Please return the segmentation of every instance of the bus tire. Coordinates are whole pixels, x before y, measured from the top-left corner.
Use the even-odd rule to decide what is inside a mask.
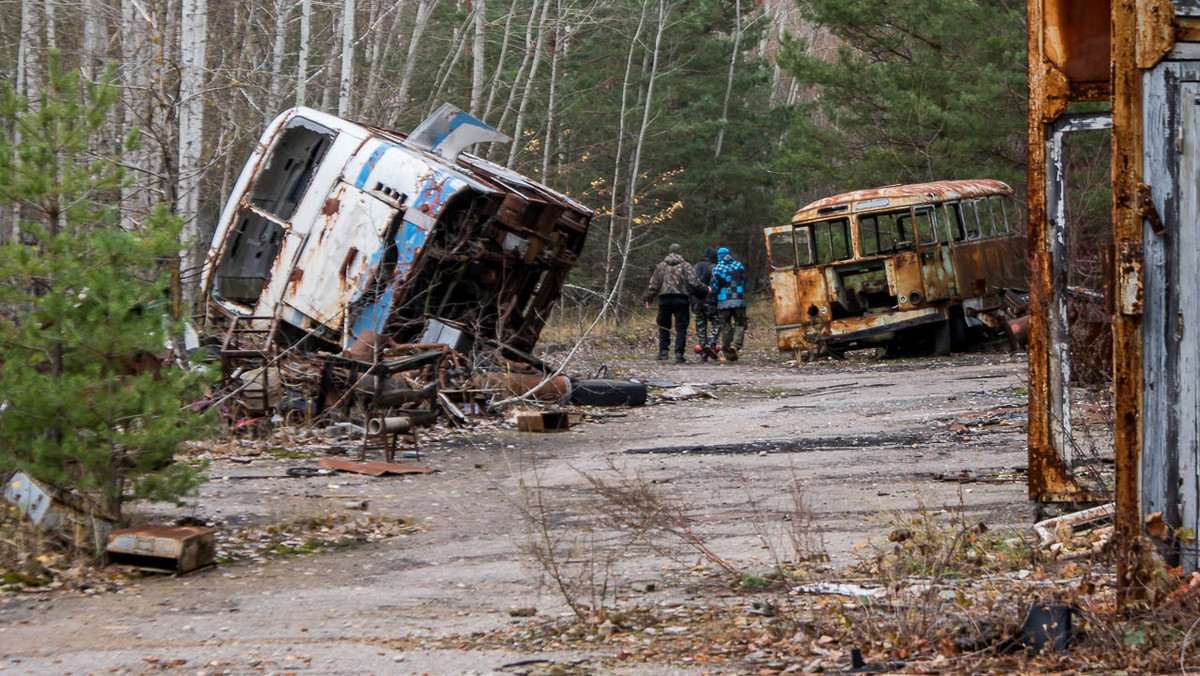
[[[647,389],[644,384],[628,381],[609,379],[576,380],[573,384],[570,398],[571,404],[590,406],[641,406],[645,404],[647,397]]]
[[[936,325],[933,331],[933,339],[932,352],[934,356],[943,356],[951,354],[952,342],[952,320],[947,320]]]
[[[951,349],[961,351],[967,346],[968,335],[964,312],[961,306],[951,307],[949,312],[947,321],[949,325],[950,333]]]

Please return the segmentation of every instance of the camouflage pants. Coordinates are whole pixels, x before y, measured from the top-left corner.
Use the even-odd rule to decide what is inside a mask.
[[[721,309],[717,311],[721,329],[721,349],[728,353],[730,346],[736,347],[740,351],[743,345],[744,334],[748,324],[746,307]]]
[[[717,312],[715,304],[701,303],[695,303],[693,309],[696,332],[701,349],[712,347],[716,345],[719,337],[719,324],[717,320]]]

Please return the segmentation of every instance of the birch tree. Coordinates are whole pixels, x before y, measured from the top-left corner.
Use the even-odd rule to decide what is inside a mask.
[[[627,259],[631,251],[634,238],[635,210],[637,201],[639,173],[641,169],[642,154],[651,120],[655,85],[657,80],[661,45],[666,26],[670,8],[666,0],[659,0],[654,46],[650,59],[649,76],[643,103],[642,118],[633,152],[629,183],[629,198],[626,206],[627,212],[627,225],[621,251],[623,257]],[[618,299],[622,295],[628,267],[623,264],[618,273],[616,285]]]
[[[355,33],[354,25],[355,21],[355,0],[343,0],[341,65],[341,72],[337,112],[339,116],[348,116],[351,106],[352,89],[354,77],[353,69],[354,65]]]
[[[311,31],[312,7],[312,0],[301,0],[301,12],[297,70],[296,75],[296,92],[295,99],[297,107],[306,105],[306,101],[308,78],[308,66]]]
[[[419,0],[416,10],[413,27],[399,84],[388,115],[388,126],[394,126],[402,113],[406,109],[418,48],[429,21],[429,16],[440,0]]]
[[[732,46],[726,85],[721,114],[721,124],[715,144],[714,157],[720,157],[728,119],[729,102],[733,86],[735,68],[740,50],[741,34],[741,0],[735,0],[735,24],[733,46]]]
[[[180,102],[178,164],[179,187],[176,211],[183,221],[181,236],[184,246],[181,269],[185,274],[198,266],[197,246],[199,207],[199,193],[202,170],[204,103],[202,92],[205,83],[208,15],[207,0],[183,0],[180,27],[180,43],[181,66],[179,96]],[[185,284],[184,306],[191,307],[193,284]]]
[[[484,67],[486,59],[486,40],[485,31],[487,23],[486,16],[486,0],[474,0],[474,39],[472,51],[472,76],[469,109],[469,114],[475,117],[479,117],[484,77]]]

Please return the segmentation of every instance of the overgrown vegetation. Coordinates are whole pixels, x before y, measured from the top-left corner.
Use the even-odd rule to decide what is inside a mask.
[[[0,119],[17,133],[0,138],[0,202],[20,216],[18,231],[0,250],[0,448],[0,471],[21,470],[77,497],[81,511],[119,521],[122,501],[131,497],[175,501],[194,492],[201,478],[198,468],[172,461],[180,443],[203,430],[206,420],[185,407],[202,392],[206,373],[165,357],[183,333],[182,324],[170,315],[171,271],[176,268],[181,222],[164,208],[126,230],[119,225],[118,192],[128,182],[120,157],[92,152],[117,98],[115,86],[84,83],[77,71],[61,68],[58,53],[49,52],[47,83],[39,100],[31,102],[5,87],[0,97]],[[123,148],[135,148],[137,135],[128,137]]]

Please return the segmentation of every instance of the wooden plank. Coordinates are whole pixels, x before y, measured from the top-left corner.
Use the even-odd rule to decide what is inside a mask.
[[[361,463],[335,458],[326,457],[319,460],[319,465],[333,468],[342,471],[378,477],[387,474],[403,475],[410,474],[424,474],[436,472],[435,469],[404,464],[386,462],[375,460]]]

